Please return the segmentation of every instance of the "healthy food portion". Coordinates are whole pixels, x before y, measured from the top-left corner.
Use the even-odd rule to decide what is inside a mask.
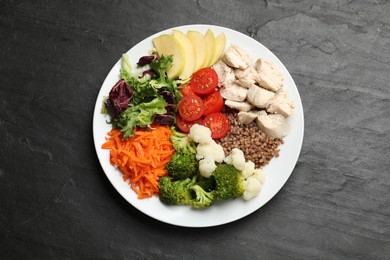
[[[146,56],[138,57],[137,70],[133,69],[129,58],[126,54],[122,55],[120,77],[108,94],[103,103],[102,111],[108,114],[112,128],[101,148],[110,150],[110,163],[119,169],[123,178],[136,193],[139,199],[150,198],[157,195],[161,202],[167,205],[184,205],[199,209],[207,208],[215,204],[237,199],[250,200],[259,194],[265,181],[263,169],[273,158],[279,156],[280,146],[284,143],[283,139],[291,129],[287,118],[293,114],[295,107],[283,85],[283,75],[273,63],[261,57],[250,57],[243,48],[233,44],[226,48],[227,40],[224,33],[216,34],[210,29],[203,33],[196,31],[182,32],[174,29],[172,34],[162,34],[152,39],[154,50],[145,50]]]

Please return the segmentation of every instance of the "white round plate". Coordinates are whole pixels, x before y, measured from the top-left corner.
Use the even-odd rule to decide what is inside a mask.
[[[278,58],[264,46],[255,40],[237,31],[213,25],[186,25],[165,30],[147,38],[136,45],[127,52],[134,68],[136,68],[136,63],[141,56],[147,55],[149,50],[153,49],[152,39],[158,35],[165,33],[171,34],[173,29],[177,29],[183,32],[194,30],[204,33],[210,28],[217,35],[224,31],[227,40],[226,47],[235,44],[244,49],[254,60],[261,57],[271,60],[280,70],[284,76],[284,85],[296,107],[293,115],[288,118],[292,130],[284,139],[285,143],[280,146],[280,156],[273,159],[264,169],[266,180],[259,195],[248,202],[240,199],[218,203],[207,209],[197,210],[187,206],[168,206],[161,203],[158,197],[147,199],[139,200],[133,190],[123,180],[119,171],[109,163],[109,150],[104,150],[100,147],[105,141],[106,133],[111,130],[111,125],[107,124],[108,116],[101,114],[102,103],[104,98],[119,79],[120,59],[116,63],[107,76],[99,92],[95,106],[93,118],[93,136],[98,159],[108,179],[119,193],[133,206],[145,214],[160,221],[178,226],[193,227],[205,227],[221,225],[240,219],[252,213],[260,208],[272,198],[284,185],[293,171],[299,156],[303,140],[304,124],[302,104],[297,88],[290,74]]]

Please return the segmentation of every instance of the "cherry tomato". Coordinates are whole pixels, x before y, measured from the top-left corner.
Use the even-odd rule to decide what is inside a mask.
[[[189,83],[182,85],[179,87],[179,91],[181,92],[183,96],[193,95],[197,95],[192,91],[192,89]]]
[[[211,137],[214,139],[219,139],[225,136],[228,132],[230,128],[230,125],[228,119],[226,115],[220,112],[216,112],[206,116],[203,121],[202,124],[207,127],[211,130]]]
[[[195,95],[190,95],[188,96],[184,96],[180,101],[178,105],[178,110],[181,117],[186,121],[193,121],[198,119],[202,117],[204,108],[203,106],[203,102],[201,98]]]
[[[217,86],[218,82],[218,76],[214,69],[207,67],[208,68],[203,68],[197,71],[193,74],[191,79],[190,82],[191,87],[194,93],[200,95],[206,95],[210,94],[214,91]]]
[[[210,114],[215,112],[219,112],[223,109],[224,103],[224,101],[219,91],[215,91],[203,99],[204,106],[204,110],[203,115],[206,116]]]
[[[179,115],[177,115],[176,118],[176,124],[180,131],[182,131],[184,133],[189,133],[191,127],[195,124],[202,124],[203,119],[201,118],[197,119],[199,120],[191,121],[187,121],[183,120],[181,116]]]

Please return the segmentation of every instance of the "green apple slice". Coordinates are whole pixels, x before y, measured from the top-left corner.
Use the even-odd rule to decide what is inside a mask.
[[[195,65],[194,71],[196,71],[204,67],[206,59],[206,43],[203,34],[197,31],[188,31],[187,34],[188,39],[190,40],[194,48],[196,60]]]
[[[164,55],[165,56],[173,55],[173,63],[171,67],[167,71],[167,75],[169,79],[177,78],[182,72],[186,61],[185,58],[185,53],[183,48],[177,39],[172,36],[168,34],[162,34],[152,40],[158,54],[160,56]]]
[[[215,50],[212,61],[211,62],[210,66],[214,65],[220,58],[223,54],[225,49],[226,41],[226,37],[224,33],[222,31],[215,39]]]
[[[185,65],[183,69],[183,70],[179,76],[180,79],[184,80],[189,78],[194,72],[195,65],[196,61],[195,51],[193,46],[191,42],[186,35],[182,32],[174,29],[173,32],[173,37],[180,43],[183,48],[185,56]]]
[[[208,29],[205,35],[206,47],[206,61],[204,67],[208,67],[211,66],[212,59],[215,52],[215,37],[213,32],[209,29]]]

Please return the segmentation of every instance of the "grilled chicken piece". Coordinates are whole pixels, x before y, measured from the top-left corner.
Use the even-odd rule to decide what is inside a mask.
[[[269,101],[275,94],[275,93],[262,88],[256,85],[252,85],[247,92],[247,101],[249,102],[255,106],[261,108],[266,108],[267,105]]]
[[[237,114],[237,118],[238,122],[244,124],[248,124],[252,122],[257,118],[258,114],[258,112],[256,111],[251,111],[247,112],[243,111],[241,111]]]
[[[257,118],[256,117],[256,122],[259,128],[269,136],[276,138],[282,138],[288,134],[291,128],[286,119],[282,115],[278,114],[268,114],[264,111],[260,111]]]
[[[256,71],[252,66],[248,66],[247,68],[243,70],[241,69],[234,69],[235,79],[236,77],[236,82],[241,86],[249,89],[249,88],[257,82],[259,82],[260,79]]]
[[[266,108],[268,112],[273,113],[280,114],[286,117],[290,116],[294,111],[295,107],[294,103],[291,101],[287,92],[283,90],[279,90],[268,103],[267,108]]]
[[[258,58],[255,64],[255,67],[259,77],[259,79],[258,83],[263,87],[274,92],[276,92],[282,88],[283,86],[283,76],[273,63],[265,59],[262,59]]]
[[[240,86],[233,82],[232,83],[226,84],[225,84],[223,88],[220,89],[220,93],[223,98],[227,100],[238,101],[243,101],[246,99],[247,95],[247,89]]]
[[[233,109],[235,109],[239,111],[250,111],[253,107],[253,105],[247,102],[242,102],[229,100],[225,100],[225,105]]]
[[[253,61],[251,57],[242,49],[236,45],[232,44],[226,51],[222,57],[222,60],[229,66],[235,68],[241,69],[245,69],[249,66],[253,66]]]
[[[220,60],[215,64],[214,63],[213,67],[216,72],[218,76],[218,86],[221,87],[226,83],[227,84],[234,81],[235,79],[235,75],[233,69],[224,63],[224,62]]]

